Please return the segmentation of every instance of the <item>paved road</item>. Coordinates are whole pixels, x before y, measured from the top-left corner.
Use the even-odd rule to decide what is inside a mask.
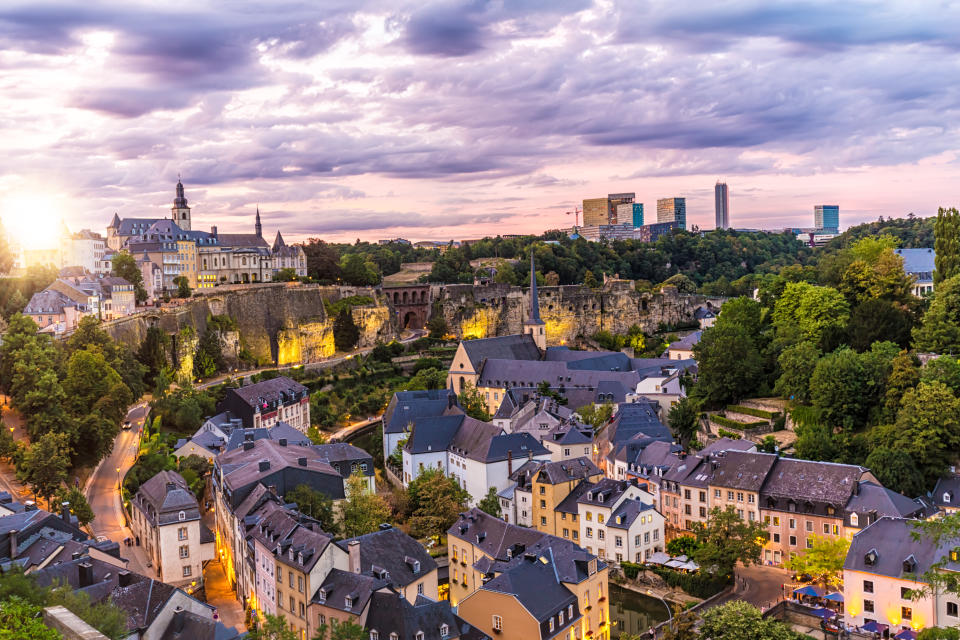
[[[347,426],[346,426],[333,433],[329,438],[329,442],[343,442],[354,432],[370,425],[381,422],[383,417],[382,414]]]
[[[104,536],[121,544],[121,555],[130,560],[130,568],[135,571],[156,578],[156,573],[151,569],[146,567],[146,557],[141,546],[123,547],[123,540],[128,537],[133,538],[133,533],[127,525],[126,518],[122,508],[119,490],[119,482],[136,460],[143,424],[148,412],[147,404],[142,402],[128,409],[127,419],[131,422],[131,429],[121,431],[116,440],[111,454],[104,459],[89,477],[85,490],[88,501],[96,517],[90,526],[95,536]]]

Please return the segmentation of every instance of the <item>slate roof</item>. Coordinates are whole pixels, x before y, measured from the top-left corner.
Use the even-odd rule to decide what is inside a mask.
[[[30,299],[23,312],[25,315],[54,314],[62,314],[65,307],[77,307],[81,305],[71,300],[66,296],[60,292],[48,289],[35,293]]]
[[[268,243],[261,237],[254,234],[242,234],[218,233],[218,239],[221,246],[241,248],[258,248],[269,249]]]
[[[867,470],[861,466],[782,458],[777,460],[761,493],[761,498],[765,500],[769,498],[803,500],[832,505],[838,508],[843,508],[851,497],[861,477]],[[740,453],[741,459],[747,456],[757,458],[771,456],[773,454],[751,453]],[[725,456],[731,456],[735,452],[728,452]]]
[[[502,429],[493,424],[481,421],[468,416],[462,416],[460,423],[450,442],[448,449],[452,452],[465,457],[483,462],[491,446],[491,440],[496,436],[503,433]],[[504,459],[506,458],[506,451],[503,451]]]
[[[139,236],[146,232],[150,227],[161,219],[151,218],[126,218],[119,220],[116,214],[113,222],[120,222],[112,226],[117,229],[116,234],[122,236]]]
[[[694,345],[698,344],[702,336],[702,331],[695,331],[687,335],[670,344],[668,349],[674,349],[687,350],[692,349]]]
[[[702,457],[695,455],[688,455],[681,461],[678,457],[678,462],[663,474],[663,481],[701,488],[706,488],[711,482],[713,475],[712,466]]]
[[[10,557],[10,535],[12,531],[17,531],[17,545],[18,551],[29,547],[33,542],[42,537],[57,537],[63,540],[67,537],[80,542],[87,540],[88,536],[77,525],[75,516],[71,516],[71,522],[67,523],[62,517],[34,507],[25,507],[23,511],[0,517],[0,558]]]
[[[310,601],[332,608],[356,614],[360,613],[366,606],[375,591],[388,585],[389,581],[378,579],[366,574],[358,574],[338,569],[333,569],[328,574]],[[352,596],[352,606],[347,610],[345,600],[346,596]]]
[[[672,442],[673,438],[668,427],[659,420],[651,402],[645,400],[640,402],[619,404],[612,421],[603,433],[603,437],[609,440],[614,445],[622,445],[639,433],[654,439]]]
[[[859,483],[859,490],[851,496],[845,508],[847,512],[846,523],[850,524],[849,515],[853,511],[861,515],[868,514],[875,514],[879,516],[910,518],[916,517],[924,511],[923,505],[905,496],[871,481],[864,481]]]
[[[404,447],[408,451],[413,454],[419,454],[431,452],[446,451],[460,427],[466,417],[463,413],[458,415],[425,417],[416,420]]]
[[[253,442],[250,450],[242,448],[224,453],[217,457],[216,464],[222,470],[224,485],[232,491],[252,484],[267,476],[275,473],[279,470],[292,468],[301,471],[332,475],[342,479],[342,475],[334,469],[329,462],[319,457],[312,447],[290,446],[282,446],[276,441],[266,439]],[[267,469],[261,470],[261,460],[270,464]],[[299,465],[301,458],[306,458],[305,465]]]
[[[610,385],[610,391],[616,393],[618,389],[633,389],[642,378],[635,371],[617,371],[585,369],[581,370],[568,368],[567,363],[532,360],[497,359],[486,359],[478,371],[478,386],[507,388],[518,387],[526,387],[534,389],[543,381],[549,382],[552,388],[562,387],[567,391],[580,387],[594,392],[600,383]],[[617,382],[621,386],[612,386]]]
[[[311,446],[312,442],[305,434],[285,422],[279,422],[269,428],[237,429],[232,430],[225,445],[225,451],[231,451],[243,446],[244,441],[254,441],[265,438],[277,441],[285,439],[289,445]]]
[[[893,251],[903,259],[904,266],[904,270],[907,274],[916,275],[922,280],[930,280],[935,269],[935,250],[931,248],[912,248],[910,249],[896,249]]]
[[[474,458],[482,462],[491,463],[506,460],[512,455],[515,460],[523,457],[549,455],[550,451],[541,444],[530,433],[511,433],[494,436],[490,439],[488,448],[486,452],[478,455]]]
[[[240,634],[235,629],[225,627],[221,622],[200,616],[185,610],[180,612],[174,612],[165,631],[159,636],[159,640],[234,640],[240,638]]]
[[[575,445],[589,444],[592,443],[592,436],[582,431],[576,425],[568,423],[561,423],[549,431],[544,440],[557,444],[570,446]]]
[[[399,594],[389,590],[381,590],[372,595],[365,627],[370,630],[376,630],[382,639],[390,638],[392,633],[396,633],[398,640],[414,640],[418,632],[422,632],[424,640],[441,640],[440,629],[445,624],[448,629],[447,639],[456,637],[473,639],[490,638],[454,614],[447,602],[436,602],[420,596],[413,605]]]
[[[716,317],[716,315],[713,310],[704,306],[701,306],[696,309],[694,313],[694,318],[698,320]]]
[[[547,562],[542,562],[538,557],[527,560],[483,585],[482,590],[513,595],[534,618],[541,623],[548,620],[560,611],[565,611],[569,605],[573,605],[576,613],[573,619],[565,619],[564,624],[558,627],[548,636],[541,633],[541,637],[550,637],[555,634],[559,634],[577,622],[580,618],[575,595],[557,579],[552,563],[552,558],[549,553],[543,555]]]
[[[914,526],[916,521],[897,518],[883,517],[854,535],[844,565],[844,569],[858,571],[900,579],[911,580],[910,574],[918,576],[928,570],[932,565],[947,556],[951,550],[960,545],[960,539],[943,539],[938,547],[927,536],[915,541],[912,534],[917,530]],[[952,571],[960,571],[960,563],[952,562],[947,558],[946,568]],[[915,564],[913,572],[905,571],[904,562],[912,558]],[[873,565],[867,563],[867,557],[872,551],[876,555]]]
[[[756,449],[756,445],[752,441],[745,439],[734,439],[723,437],[711,442],[699,451],[699,455],[704,456],[708,454],[724,451],[751,451]]]
[[[710,457],[711,464],[716,461],[710,484],[730,489],[735,489],[759,492],[772,468],[779,458],[773,454],[751,453],[736,451],[727,451]],[[787,486],[789,479],[775,485],[777,491],[782,486]]]
[[[587,457],[582,456],[568,460],[553,462],[544,462],[536,474],[536,481],[553,485],[584,478],[603,473],[601,469]]]
[[[277,508],[259,520],[250,531],[251,538],[260,542],[270,552],[276,560],[304,572],[309,573],[333,540],[333,537],[322,530],[318,521],[307,518],[301,514]]]
[[[316,452],[319,459],[328,461],[336,470],[343,463],[359,461],[367,461],[368,463],[366,471],[361,471],[364,475],[371,476],[374,474],[372,456],[364,450],[350,444],[341,442],[339,443],[329,443],[309,446]],[[349,467],[343,467],[341,473],[344,477],[348,477],[354,470]]]
[[[404,587],[437,569],[437,563],[419,542],[395,527],[390,527],[357,537],[336,542],[343,550],[348,551],[350,542],[355,540],[360,542],[360,560],[362,573],[369,575],[375,565],[386,570],[388,574],[388,579],[394,587]],[[419,561],[419,571],[414,572],[414,566],[408,560]]]
[[[451,390],[446,388],[439,390],[417,391],[404,391],[395,393],[385,412],[383,420],[385,433],[403,433],[407,424],[417,418],[431,416],[439,416],[456,403],[456,394]]]
[[[467,356],[475,372],[479,372],[481,361],[493,359],[504,359],[512,361],[539,360],[541,355],[532,336],[527,334],[520,334],[473,340],[465,340],[461,342]]]
[[[578,503],[594,506],[609,506],[615,503],[620,498],[630,485],[627,481],[611,479],[612,478],[602,478],[591,486],[578,500]]]
[[[656,511],[656,507],[652,504],[645,503],[638,499],[629,499],[623,501],[611,515],[606,524],[608,528],[615,528],[627,530],[630,528],[640,514],[651,511]]]
[[[587,480],[581,480],[568,494],[561,502],[557,504],[554,510],[558,512],[572,514],[579,514],[579,509],[578,504],[580,500],[594,485]]]
[[[960,476],[956,475],[952,475],[939,478],[935,486],[931,497],[934,505],[941,507],[960,508]],[[946,501],[945,497],[950,499]]]
[[[132,502],[145,514],[148,521],[154,525],[163,525],[186,521],[196,520],[200,518],[199,506],[195,496],[188,488],[186,481],[177,473],[173,471],[161,471],[141,485]],[[178,515],[181,510],[185,513],[185,517],[182,521]]]
[[[286,376],[280,376],[269,380],[266,380],[226,391],[237,396],[253,408],[257,407],[260,397],[267,404],[279,402],[281,393],[285,395],[284,403],[288,403],[292,400],[289,396],[291,391],[297,399],[305,397],[308,391],[306,387]]]

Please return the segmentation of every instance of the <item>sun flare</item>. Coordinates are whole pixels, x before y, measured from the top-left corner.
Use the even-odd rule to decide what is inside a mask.
[[[63,197],[56,194],[24,191],[9,192],[0,199],[0,220],[12,239],[24,249],[45,249],[57,246],[63,221]]]

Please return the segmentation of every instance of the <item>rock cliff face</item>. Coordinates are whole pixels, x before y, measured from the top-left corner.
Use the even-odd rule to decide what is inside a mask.
[[[693,312],[707,301],[704,296],[680,295],[671,286],[661,293],[636,293],[631,282],[614,280],[605,284],[602,289],[594,290],[578,285],[539,288],[540,315],[546,326],[547,344],[558,345],[573,341],[578,335],[589,336],[601,330],[625,334],[632,325],[637,324],[646,332],[653,332],[664,326],[691,325],[695,323]],[[478,338],[521,333],[523,321],[529,313],[527,294],[518,287],[503,285],[474,286],[470,285],[450,285],[438,290],[440,307],[451,331],[459,337],[474,337]]]
[[[237,332],[227,332],[222,336],[225,354],[228,360],[244,350],[263,364],[275,363],[279,365],[314,362],[334,354],[333,320],[325,311],[324,300],[336,301],[341,296],[337,287],[325,287],[277,284],[208,294],[188,300],[180,307],[151,311],[106,323],[104,329],[115,339],[137,349],[150,326],[158,326],[171,336],[180,336],[188,326],[198,336],[204,333],[209,315],[223,315],[231,317],[237,326]],[[376,292],[368,291],[363,293],[374,298],[375,304],[354,308],[352,312],[354,320],[360,329],[359,348],[373,346],[378,340],[389,341],[398,335],[393,314]],[[178,346],[176,350],[181,362],[187,358],[188,345]]]

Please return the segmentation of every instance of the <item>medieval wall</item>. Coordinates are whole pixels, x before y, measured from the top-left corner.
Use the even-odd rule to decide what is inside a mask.
[[[546,323],[547,343],[553,346],[571,342],[579,336],[589,336],[601,330],[625,334],[634,323],[650,334],[663,327],[695,323],[693,312],[707,301],[703,296],[678,294],[675,288],[667,287],[663,293],[637,293],[630,281],[610,280],[598,291],[579,285],[538,288],[541,319]],[[437,292],[443,314],[451,331],[459,337],[474,337],[479,338],[521,333],[523,321],[529,313],[527,294],[521,288],[504,285],[451,285],[442,288]]]
[[[184,302],[181,306],[152,310],[106,323],[103,328],[115,339],[137,349],[150,326],[158,326],[171,336],[179,336],[187,326],[199,337],[205,330],[208,315],[226,315],[233,319],[237,327],[237,332],[227,332],[223,337],[225,355],[230,356],[245,350],[263,364],[275,363],[280,365],[313,362],[334,355],[333,320],[325,311],[324,300],[338,300],[342,293],[335,287],[326,287],[278,284],[208,293]],[[378,341],[389,341],[398,335],[393,314],[379,295],[373,290],[359,291],[351,290],[344,295],[369,295],[375,299],[375,304],[353,308],[352,315],[360,330],[359,348],[371,347]]]

